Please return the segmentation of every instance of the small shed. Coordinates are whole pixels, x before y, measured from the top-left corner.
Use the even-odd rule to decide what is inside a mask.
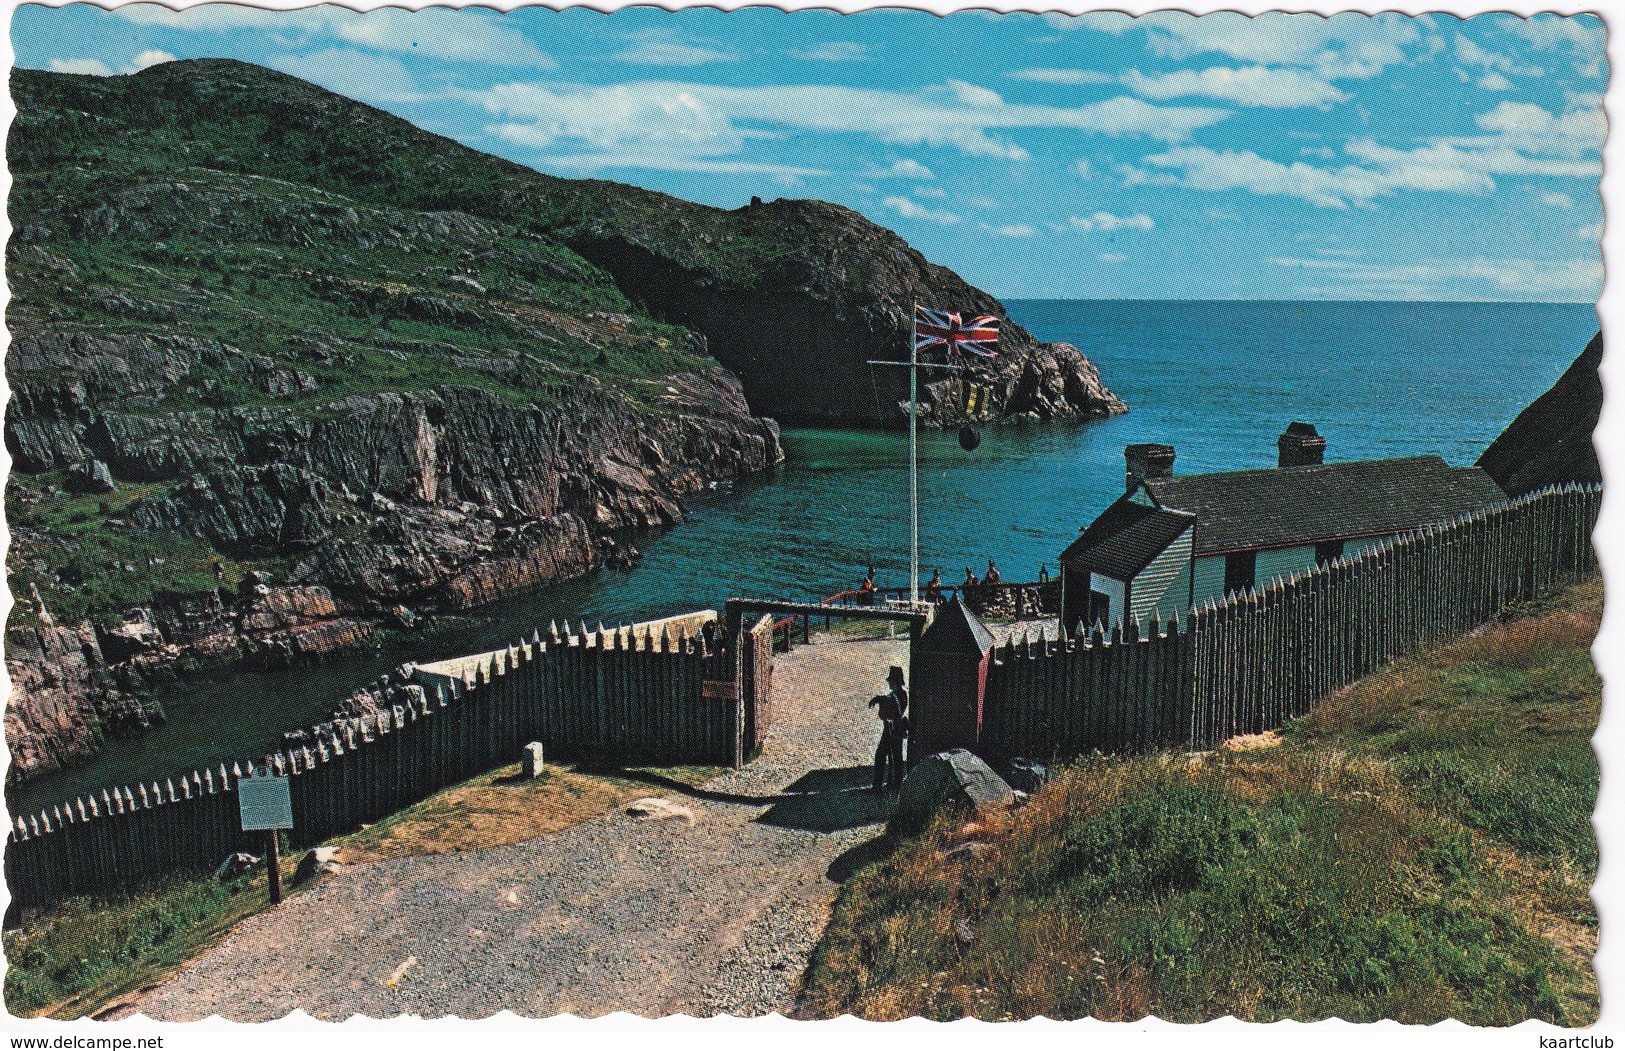
[[[1190,605],[1188,565],[1192,556],[1195,513],[1122,501],[1112,505],[1059,557],[1063,567],[1063,608],[1070,624],[1110,623],[1147,616],[1159,608],[1181,609]],[[1181,594],[1168,594],[1180,582],[1185,586]]]
[[[911,644],[909,760],[957,748],[976,749],[979,744],[988,671],[995,642],[993,635],[959,597],[939,606],[932,622]]]

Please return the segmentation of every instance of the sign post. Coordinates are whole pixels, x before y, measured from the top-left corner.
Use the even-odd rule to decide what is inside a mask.
[[[267,835],[267,860],[271,905],[281,904],[283,898],[281,882],[279,830],[294,828],[288,776],[273,776],[265,766],[255,768],[252,776],[240,778],[237,785],[241,826],[244,831],[265,831]]]

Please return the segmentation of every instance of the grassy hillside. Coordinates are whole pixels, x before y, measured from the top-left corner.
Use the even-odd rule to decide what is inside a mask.
[[[803,984],[807,1016],[924,1017],[1162,1019],[1192,1023],[1231,1014],[1254,1021],[1330,1018],[1508,1025],[1530,1018],[1581,1026],[1596,1018],[1596,912],[1587,895],[1598,865],[1590,818],[1597,794],[1598,766],[1589,742],[1600,716],[1600,683],[1588,653],[1602,612],[1600,580],[1516,610],[1471,636],[1363,679],[1278,735],[1236,741],[1217,753],[1088,759],[1067,768],[1023,809],[977,828],[944,819],[847,883]],[[946,850],[971,839],[990,845],[975,859],[944,858]]]

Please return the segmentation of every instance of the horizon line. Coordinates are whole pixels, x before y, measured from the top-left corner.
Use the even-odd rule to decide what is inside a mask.
[[[1590,306],[1600,309],[1601,299],[1576,301],[1554,300],[1434,299],[1302,299],[1259,297],[1194,297],[1176,296],[1156,297],[1134,296],[1095,296],[1065,297],[1021,295],[1002,295],[994,293],[995,298],[1004,301],[1050,302],[1180,302],[1205,303],[1357,303],[1391,305],[1515,305]]]

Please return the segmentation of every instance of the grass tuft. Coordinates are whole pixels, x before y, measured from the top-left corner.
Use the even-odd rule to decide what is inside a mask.
[[[946,817],[848,881],[802,983],[804,1016],[1035,1018],[1203,1021],[1229,1014],[1252,1020],[1343,1018],[1427,1024],[1453,1017],[1475,1025],[1508,1025],[1532,1018],[1583,1026],[1597,1017],[1595,912],[1586,893],[1597,867],[1590,823],[1598,772],[1589,742],[1599,715],[1600,685],[1587,652],[1601,614],[1600,583],[1592,581],[1517,611],[1465,638],[1395,665],[1326,700],[1312,715],[1282,730],[1281,743],[1205,753],[1080,759],[1012,816],[974,831],[992,847],[970,862],[944,857],[968,833]]]

